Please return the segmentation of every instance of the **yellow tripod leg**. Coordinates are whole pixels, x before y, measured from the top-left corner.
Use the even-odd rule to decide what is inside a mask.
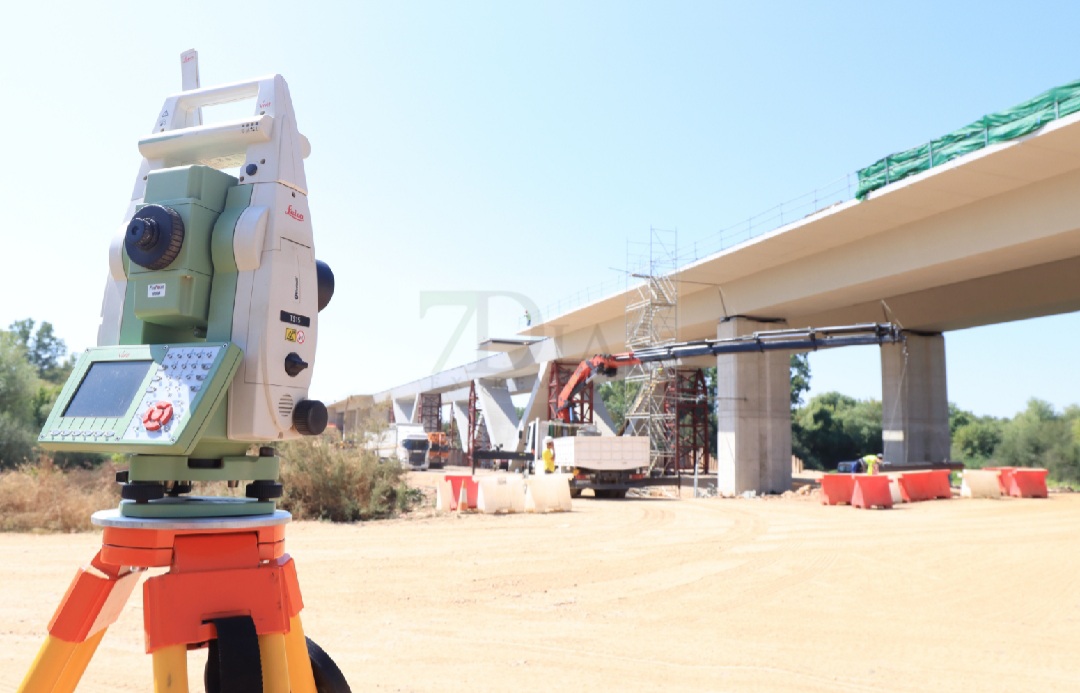
[[[71,643],[50,635],[46,639],[19,689],[19,693],[73,693],[106,630],[102,630],[80,643]]]
[[[154,687],[154,693],[188,693],[187,658],[187,650],[184,644],[167,646],[152,652]]]
[[[105,633],[105,628],[88,638],[83,642],[76,645],[53,690],[57,693],[65,693],[74,691],[94,654]]]
[[[47,637],[19,688],[17,693],[60,693],[66,689],[57,689],[57,684],[68,665],[79,643],[68,642],[51,636]],[[74,690],[73,686],[65,691],[69,693]]]
[[[314,677],[307,649],[307,645],[300,618],[298,614],[290,618],[290,631],[284,636],[286,652],[288,663],[288,673],[292,693],[317,693],[314,681]]]
[[[290,693],[288,665],[284,634],[258,635],[263,685],[263,693]]]

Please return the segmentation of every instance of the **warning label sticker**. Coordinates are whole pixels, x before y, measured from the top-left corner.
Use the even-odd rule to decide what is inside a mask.
[[[166,284],[163,283],[148,284],[148,298],[160,298],[166,296]]]
[[[285,328],[285,337],[287,341],[294,342],[298,344],[303,344],[305,341],[305,331],[294,328]]]

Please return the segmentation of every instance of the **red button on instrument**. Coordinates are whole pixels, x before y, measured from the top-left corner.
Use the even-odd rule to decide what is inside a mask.
[[[167,401],[158,401],[146,411],[142,419],[144,427],[147,431],[157,431],[171,420],[173,413],[173,407],[171,403]]]

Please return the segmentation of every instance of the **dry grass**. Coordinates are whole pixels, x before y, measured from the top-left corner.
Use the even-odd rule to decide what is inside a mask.
[[[407,487],[403,470],[398,463],[379,463],[374,455],[368,451],[336,445],[329,436],[291,441],[278,447],[278,454],[282,458],[281,479],[284,486],[284,495],[278,505],[292,513],[296,519],[319,519],[343,522],[389,517],[408,508],[423,496]]]
[[[408,488],[402,468],[396,463],[380,464],[370,452],[338,446],[327,436],[293,441],[280,446],[279,454],[282,458],[281,478],[286,493],[277,505],[291,512],[296,519],[317,519],[345,522],[390,517],[423,500],[422,492]],[[106,463],[95,469],[61,469],[44,456],[37,464],[27,463],[13,470],[0,472],[0,532],[75,532],[93,530],[89,517],[98,510],[116,507],[120,503],[119,485],[115,483],[115,465]],[[224,482],[197,485],[196,495],[243,496],[243,487],[229,490]]]
[[[110,463],[93,470],[60,470],[46,459],[37,465],[27,464],[13,470],[0,472],[0,532],[74,532],[91,530],[90,516],[98,510],[114,507],[119,503],[119,489],[114,477],[116,471]]]

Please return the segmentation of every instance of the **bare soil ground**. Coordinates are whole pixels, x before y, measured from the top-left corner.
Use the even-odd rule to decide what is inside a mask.
[[[1054,494],[1047,500],[952,500],[903,505],[886,512],[822,506],[808,498],[575,500],[572,513],[489,516],[416,514],[411,518],[354,525],[297,522],[288,528],[287,548],[297,561],[305,602],[304,629],[336,659],[354,690],[413,691],[1080,691],[1080,494]],[[77,566],[95,554],[101,535],[0,535],[5,561],[0,567],[0,691],[15,691],[43,638],[47,622]],[[143,653],[141,591],[137,591],[91,663],[79,691],[149,691],[152,685],[150,658]],[[192,691],[201,689],[202,653],[191,653]]]

